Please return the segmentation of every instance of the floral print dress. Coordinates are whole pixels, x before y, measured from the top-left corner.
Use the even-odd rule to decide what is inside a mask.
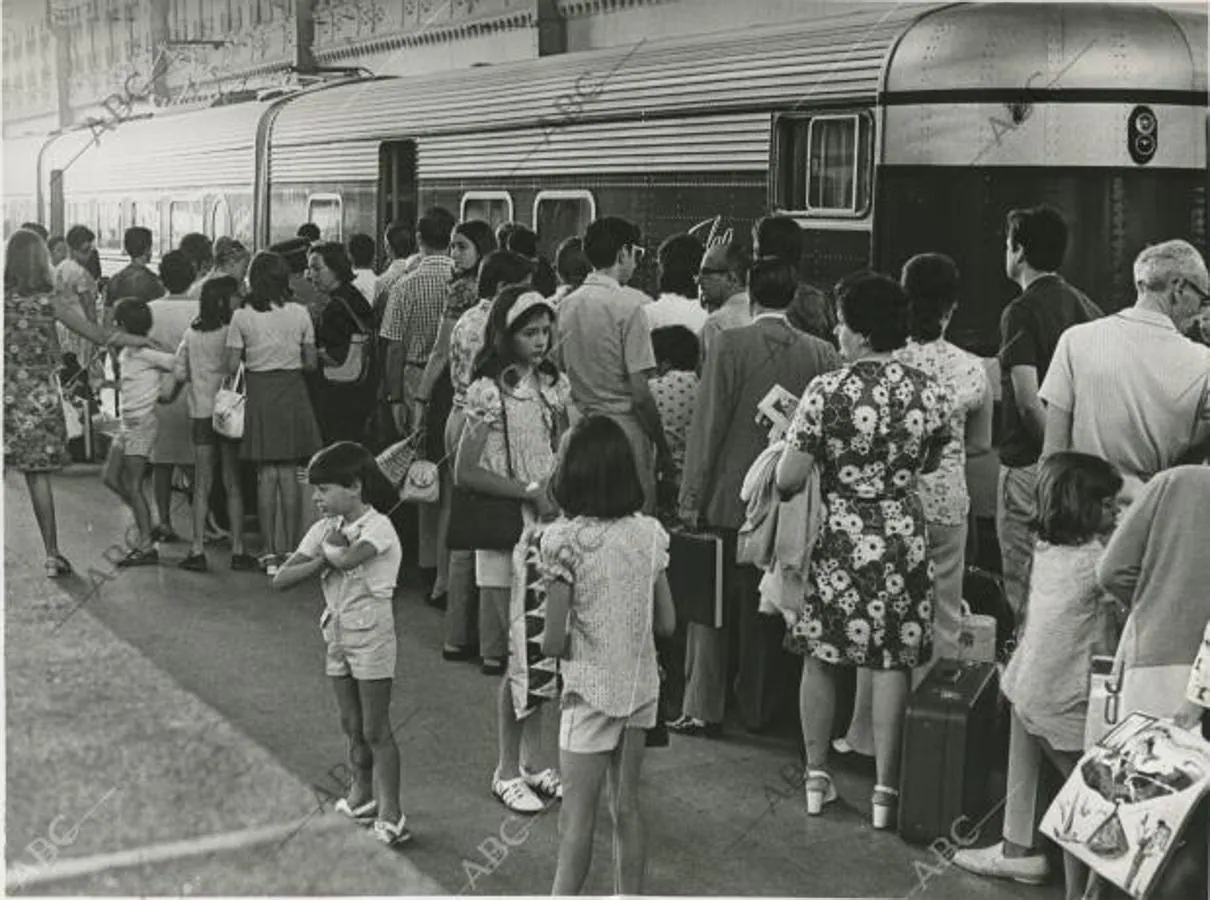
[[[821,525],[812,556],[805,609],[786,640],[793,650],[829,662],[878,669],[911,669],[930,660],[932,648],[933,565],[928,556],[926,523],[916,481],[924,464],[940,455],[949,438],[950,401],[944,390],[924,372],[890,360],[862,360],[814,379],[803,395],[786,438],[788,445],[811,454],[819,471],[822,497]]]
[[[5,292],[4,436],[3,441],[5,466],[24,472],[41,472],[59,470],[69,462],[65,419],[56,380],[60,360],[58,338],[50,293],[26,296]]]

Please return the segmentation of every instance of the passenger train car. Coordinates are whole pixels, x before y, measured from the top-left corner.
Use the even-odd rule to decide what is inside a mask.
[[[1206,250],[1207,51],[1205,6],[1015,4],[885,5],[784,26],[755,26],[723,35],[643,40],[635,45],[415,77],[343,79],[270,99],[121,122],[97,139],[84,129],[5,148],[6,226],[34,217],[58,230],[81,221],[96,230],[108,270],[120,266],[122,230],[135,222],[153,228],[159,249],[175,246],[187,231],[234,235],[258,247],[292,236],[303,221],[315,221],[329,239],[381,232],[387,223],[438,203],[465,217],[533,224],[547,253],[598,215],[615,214],[637,221],[650,244],[720,213],[740,232],[771,208],[794,215],[805,229],[804,276],[826,288],[847,271],[867,266],[893,273],[913,253],[936,249],[954,256],[963,273],[965,301],[950,333],[957,342],[986,356],[994,355],[999,312],[1016,290],[1003,276],[1003,221],[1009,208],[1049,201],[1064,212],[1074,229],[1065,272],[1108,310],[1132,301],[1131,259],[1147,242],[1181,236]]]

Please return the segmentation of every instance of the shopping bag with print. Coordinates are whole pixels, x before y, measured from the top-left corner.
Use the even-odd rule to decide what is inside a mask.
[[[224,382],[220,387],[215,397],[212,425],[216,433],[229,439],[236,440],[242,439],[244,433],[246,393],[244,366],[241,364],[234,378]]]

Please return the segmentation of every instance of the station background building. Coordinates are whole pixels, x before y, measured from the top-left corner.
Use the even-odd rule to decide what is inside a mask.
[[[862,5],[858,0],[763,0],[749,5],[727,0],[3,0],[3,135],[8,138],[46,133],[103,115],[106,98],[124,95],[133,86],[148,86],[133,99],[149,108],[235,101],[267,89],[327,74],[324,70],[363,68],[377,75],[411,75],[622,45],[656,35],[719,33],[751,25],[843,14]]]

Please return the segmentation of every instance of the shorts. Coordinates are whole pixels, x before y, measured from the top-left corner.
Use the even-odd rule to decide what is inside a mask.
[[[658,708],[658,698],[653,699],[627,717],[613,717],[601,712],[576,695],[564,695],[560,724],[559,745],[561,750],[583,754],[612,753],[621,743],[625,729],[645,730],[656,726]]]
[[[214,428],[212,418],[191,418],[191,436],[193,444],[199,446],[213,446],[221,443],[228,444],[238,444],[238,442],[217,433]]]
[[[158,433],[158,419],[153,411],[132,422],[123,418],[121,424],[120,435],[124,456],[138,456],[150,458]]]
[[[393,679],[395,675],[397,646],[392,609],[388,604],[377,602],[354,611],[335,614],[326,609],[319,623],[327,645],[325,673],[333,677],[351,677],[359,681]]]

